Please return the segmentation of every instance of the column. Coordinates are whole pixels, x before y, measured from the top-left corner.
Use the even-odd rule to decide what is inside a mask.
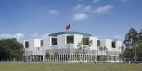
[[[64,59],[65,55],[64,57],[65,54],[63,54],[63,61],[65,61],[65,57]]]
[[[59,60],[60,62],[61,55],[60,53],[59,56]]]
[[[71,54],[71,61],[73,61],[73,54]]]

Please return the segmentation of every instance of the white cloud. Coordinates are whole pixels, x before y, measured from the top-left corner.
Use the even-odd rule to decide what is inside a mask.
[[[92,10],[93,6],[90,5],[84,6],[80,4],[77,4],[74,9],[76,13],[88,13],[92,11],[94,10]]]
[[[44,34],[35,33],[31,34],[30,38],[34,38],[32,39],[37,38],[44,38],[48,36],[48,33]]]
[[[90,5],[86,6],[84,6],[80,4],[76,5],[74,8],[75,12],[73,16],[73,20],[75,21],[79,21],[84,20],[88,18],[89,14],[90,13],[94,10],[91,9],[94,8]]]
[[[73,20],[78,21],[80,21],[85,19],[89,16],[87,14],[83,13],[77,13],[73,15]]]
[[[103,6],[98,8],[94,11],[94,13],[101,14],[107,13],[111,11],[113,8],[113,6],[111,5],[105,5],[107,6]]]
[[[82,8],[83,6],[81,4],[77,4],[74,9],[77,10]]]
[[[10,38],[14,38],[21,39],[24,37],[24,34],[22,33],[10,34],[6,33],[2,33],[1,35],[0,33],[0,39]]]
[[[79,4],[77,4],[74,8],[73,20],[78,21],[84,20],[88,18],[89,15],[96,14],[104,14],[110,12],[113,8],[113,6],[111,5],[107,5],[96,8],[98,9],[93,9],[95,8],[91,5],[86,5],[86,6]]]
[[[84,8],[84,12],[88,12],[89,13],[93,11],[93,9],[92,11],[93,6],[89,5]]]
[[[2,33],[1,35],[0,33],[0,38],[11,38],[11,35],[6,33]]]
[[[100,0],[93,0],[93,4],[94,3],[100,2]]]
[[[15,36],[14,37],[18,39],[20,39],[24,37],[24,34],[22,33],[17,33],[13,35]]]
[[[55,9],[53,9],[48,12],[48,13],[52,15],[58,15],[59,13],[60,12]]]

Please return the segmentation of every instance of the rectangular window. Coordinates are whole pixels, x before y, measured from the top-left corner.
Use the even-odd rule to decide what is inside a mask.
[[[116,61],[116,56],[113,56],[113,60]]]
[[[53,37],[52,40],[52,45],[57,45],[57,38]]]
[[[113,41],[112,44],[112,48],[113,48],[117,47],[115,45],[115,41]]]
[[[87,37],[88,38],[83,38],[83,45],[89,45],[89,38]]]
[[[74,36],[67,36],[67,44],[74,44]]]
[[[97,40],[97,46],[100,46],[100,40]]]
[[[25,41],[25,48],[29,48],[29,42],[27,41]]]
[[[43,40],[41,40],[40,43],[41,46],[43,46]]]

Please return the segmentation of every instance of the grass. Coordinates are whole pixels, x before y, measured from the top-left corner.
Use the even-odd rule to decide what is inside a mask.
[[[0,62],[0,71],[142,71],[142,64],[68,64],[62,63],[64,64],[58,63],[59,64],[51,63],[30,63],[16,62],[18,63],[14,62]]]

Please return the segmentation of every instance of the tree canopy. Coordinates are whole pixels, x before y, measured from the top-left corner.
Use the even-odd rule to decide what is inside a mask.
[[[0,42],[0,59],[1,61],[12,60],[14,59],[21,60],[23,55],[23,45],[16,40],[15,38],[10,38],[12,39],[1,39]]]

